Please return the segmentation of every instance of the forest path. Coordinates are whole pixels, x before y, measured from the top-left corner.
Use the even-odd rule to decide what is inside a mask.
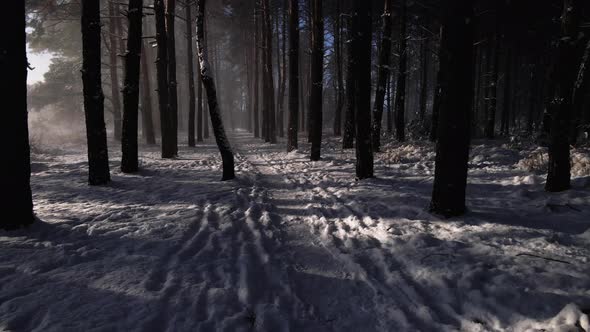
[[[354,181],[354,151],[343,151],[337,138],[325,136],[321,161],[309,162],[309,147],[302,134],[299,150],[286,154],[284,140],[271,146],[239,130],[231,135],[235,153],[237,180],[220,182],[220,156],[212,138],[192,149],[181,145],[178,159],[162,160],[158,146],[141,146],[141,172],[123,175],[119,170],[120,153],[111,149],[112,184],[95,187],[87,186],[87,148],[78,144],[33,154],[31,182],[36,213],[40,220],[25,231],[0,232],[0,330],[14,331],[392,331],[526,331],[530,329],[553,331],[565,321],[585,326],[581,309],[590,308],[590,191],[583,178],[575,179],[572,191],[551,195],[544,192],[536,176],[513,168],[519,155],[507,148],[483,145],[474,147],[468,189],[469,213],[463,217],[443,221],[425,211],[432,186],[433,148],[423,142],[384,145],[385,153],[376,155],[376,179]]]
[[[282,219],[283,233],[288,235],[282,245],[286,247],[292,267],[290,275],[298,298],[312,307],[326,330],[339,331],[343,329],[373,331],[403,330],[414,328],[422,330],[435,329],[445,325],[458,326],[457,314],[451,310],[437,307],[437,301],[406,272],[403,264],[395,259],[391,247],[387,245],[391,240],[390,233],[394,227],[383,223],[378,217],[373,218],[358,205],[351,188],[355,183],[353,175],[346,168],[340,169],[341,178],[335,178],[328,172],[315,173],[313,168],[327,161],[310,162],[307,155],[299,152],[284,153],[284,144],[270,145],[249,138],[249,133],[232,137],[238,149],[237,158],[251,163],[259,183],[269,190],[269,202]],[[328,155],[327,162],[334,166],[334,156]],[[344,192],[352,194],[348,199],[341,198]]]

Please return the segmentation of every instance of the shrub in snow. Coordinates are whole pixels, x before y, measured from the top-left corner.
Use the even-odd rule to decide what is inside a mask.
[[[535,173],[542,173],[547,171],[548,163],[548,156],[547,149],[541,147],[532,151],[517,163],[516,166],[519,169]],[[570,152],[571,154],[571,175],[575,177],[590,176],[590,153],[586,150],[572,148]]]

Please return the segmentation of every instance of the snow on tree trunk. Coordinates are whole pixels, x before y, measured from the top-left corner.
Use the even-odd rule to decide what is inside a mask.
[[[82,56],[83,54],[82,75],[84,103],[87,137],[89,168],[89,185],[100,185],[109,183],[110,177],[106,131],[104,119],[104,97],[102,88],[101,73],[101,38],[100,5],[98,0],[86,0],[81,2],[82,12],[81,26],[82,34]]]
[[[109,56],[110,62],[109,66],[111,86],[111,99],[113,114],[113,120],[114,138],[119,141],[121,138],[121,130],[122,122],[121,113],[120,92],[118,75],[117,64],[118,60],[117,47],[118,42],[117,37],[117,22],[119,19],[114,17],[120,14],[115,11],[115,5],[113,2],[109,2],[108,11],[109,9],[109,42],[110,40]]]
[[[233,153],[225,132],[218,103],[215,85],[210,71],[210,67],[204,42],[204,30],[205,0],[198,0],[198,8],[196,20],[197,42],[197,49],[200,66],[202,83],[206,91],[211,121],[217,145],[221,154],[223,171],[222,181],[235,178],[234,167],[234,160]]]
[[[125,67],[125,83],[123,91],[123,102],[124,106],[122,136],[122,150],[121,171],[124,173],[130,173],[137,172],[139,167],[138,162],[138,126],[139,86],[142,43],[142,28],[143,0],[130,0],[127,15],[129,23],[128,28],[127,49],[124,55]]]
[[[143,137],[146,143],[152,145],[156,144],[152,113],[151,82],[149,65],[148,64],[149,49],[145,47],[145,43],[142,41],[142,55],[141,59],[142,73],[142,79],[141,77],[143,98],[142,103],[142,121]]]
[[[11,1],[4,4],[0,16],[0,29],[6,32],[0,45],[0,71],[2,75],[0,82],[0,97],[3,102],[11,106],[3,108],[2,130],[0,136],[4,144],[5,154],[3,154],[3,170],[0,174],[2,193],[0,206],[5,215],[0,220],[0,229],[14,229],[34,223],[33,204],[30,183],[31,170],[27,107],[27,67],[25,21],[25,1]]]

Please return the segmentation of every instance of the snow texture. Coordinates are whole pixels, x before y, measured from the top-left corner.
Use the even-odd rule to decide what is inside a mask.
[[[267,145],[239,131],[230,138],[236,150],[236,181],[219,182],[221,162],[212,141],[193,149],[181,148],[177,160],[160,160],[158,148],[142,147],[140,173],[133,175],[120,174],[117,153],[111,157],[112,184],[99,187],[88,187],[85,147],[65,144],[56,150],[34,154],[32,184],[38,222],[29,229],[12,232],[0,232],[0,330],[15,331],[547,331],[590,331],[590,176],[574,172],[573,189],[559,194],[543,192],[544,174],[527,170],[524,160],[539,152],[493,143],[474,142],[470,162],[467,216],[445,220],[426,212],[433,183],[434,152],[431,143],[384,143],[383,153],[376,155],[376,179],[354,182],[354,151],[341,151],[339,141],[330,138],[323,146],[323,161],[309,162],[308,144],[302,143],[300,149],[286,154],[284,143]]]

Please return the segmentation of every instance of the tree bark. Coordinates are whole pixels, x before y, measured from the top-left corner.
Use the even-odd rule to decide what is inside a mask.
[[[580,128],[583,123],[583,113],[585,93],[590,85],[590,80],[588,76],[590,75],[590,40],[588,40],[583,54],[581,63],[578,70],[573,93],[573,109],[574,115],[571,123],[570,134],[570,142],[572,145],[576,145]]]
[[[117,65],[118,61],[117,46],[118,42],[117,37],[117,20],[119,19],[114,17],[120,14],[115,9],[115,4],[109,1],[109,35],[110,47],[109,51],[110,65],[109,69],[110,73],[111,89],[111,101],[113,113],[113,123],[114,137],[117,141],[121,141],[121,131],[122,121],[121,112],[120,91]]]
[[[299,92],[299,8],[298,0],[289,0],[289,110],[288,133],[287,151],[289,152],[298,148],[298,144]]]
[[[354,33],[353,22],[357,13],[351,8],[348,22],[347,37],[347,49],[346,78],[346,102],[345,119],[343,139],[343,149],[351,149],[354,147],[355,129],[355,90],[354,86],[355,82],[355,78],[354,74],[355,70],[354,54],[355,41],[357,37]]]
[[[138,171],[138,118],[139,96],[140,64],[142,44],[142,30],[143,0],[130,0],[127,15],[129,23],[128,28],[127,48],[124,56],[125,60],[125,83],[123,91],[123,101],[124,107],[122,137],[122,150],[121,171],[124,173],[133,173]]]
[[[372,140],[372,147],[374,152],[379,152],[380,148],[380,138],[381,134],[382,118],[384,106],[387,81],[390,72],[389,67],[390,67],[391,51],[392,18],[391,11],[392,0],[385,0],[384,5],[384,9],[382,17],[383,22],[382,23],[383,28],[379,57],[377,84],[377,88],[375,92],[375,99],[373,109]],[[370,70],[370,60],[369,62],[369,72]]]
[[[436,150],[435,176],[430,211],[448,217],[460,215],[465,212],[465,192],[467,180],[467,169],[470,139],[470,113],[472,101],[473,67],[473,0],[450,1],[445,7],[441,45],[440,60],[442,75],[442,93],[437,145]]]
[[[322,0],[311,0],[312,8],[312,23],[311,27],[312,33],[312,37],[311,78],[310,113],[311,111],[313,122],[311,139],[311,149],[310,160],[315,161],[320,160],[321,154],[322,126],[323,116],[323,112],[322,108],[323,104],[322,96],[323,92],[323,83],[324,33],[324,28],[322,12]]]
[[[562,36],[558,45],[555,72],[556,83],[555,92],[549,106],[551,110],[552,119],[550,133],[548,173],[545,190],[551,192],[557,192],[569,189],[571,177],[570,168],[569,130],[573,108],[573,95],[576,79],[578,59],[576,53],[578,34],[581,16],[581,0],[564,0],[561,28]]]
[[[152,109],[151,86],[151,82],[150,71],[148,63],[149,53],[149,49],[145,47],[145,43],[142,41],[142,55],[141,59],[142,71],[142,78],[141,78],[143,89],[142,112],[142,126],[143,130],[142,133],[146,144],[152,145],[156,144],[156,140],[155,135],[152,115],[153,113]]]
[[[172,131],[171,136],[172,141],[171,145],[174,152],[174,156],[178,156],[178,99],[177,86],[176,63],[175,27],[176,4],[176,0],[166,0],[166,26],[168,63],[168,90],[169,88],[168,96],[169,100],[168,101],[169,112],[171,119],[171,127]]]
[[[194,72],[193,63],[192,33],[191,3],[185,3],[185,16],[187,27],[186,35],[187,47],[187,71],[189,95],[188,96],[189,111],[188,118],[188,147],[195,147],[195,111],[196,105]]]
[[[373,155],[371,135],[371,115],[370,111],[371,99],[371,65],[372,31],[371,1],[355,1],[355,12],[353,28],[354,32],[357,37],[353,43],[354,52],[353,52],[355,67],[354,77],[355,75],[354,86],[357,95],[355,99],[356,135],[357,140],[356,149],[356,177],[360,180],[373,177]],[[382,111],[384,90],[387,74],[379,72],[379,84],[382,90],[381,97],[381,113]],[[388,15],[390,0],[386,0],[384,15],[384,26],[387,25],[386,20],[391,19]],[[382,52],[387,53],[387,46],[382,46]],[[384,57],[380,56],[380,63]],[[380,71],[386,68],[379,68]]]
[[[406,31],[407,9],[406,0],[402,0],[400,18],[400,23],[399,60],[399,68],[396,87],[395,106],[395,118],[396,136],[397,140],[401,142],[405,141],[405,103],[407,67],[407,38]]]
[[[83,56],[82,77],[88,148],[89,172],[89,185],[101,185],[110,182],[110,177],[107,142],[106,131],[104,119],[104,96],[101,84],[101,37],[100,8],[98,0],[85,0],[81,2],[82,10],[82,17],[81,21],[82,29],[82,50]]]
[[[334,46],[335,54],[336,88],[336,99],[334,123],[334,136],[342,136],[342,113],[344,102],[344,89],[342,57],[342,10],[341,1],[336,1],[336,17],[334,21]]]
[[[2,43],[0,43],[0,71],[2,75],[0,82],[0,97],[3,102],[11,106],[3,108],[2,130],[0,130],[0,136],[4,145],[5,153],[3,157],[3,170],[0,174],[2,193],[0,207],[6,215],[0,218],[0,229],[11,230],[32,224],[35,220],[30,182],[31,169],[27,106],[27,67],[25,21],[25,1],[10,1],[4,4],[0,13],[0,29],[5,32]]]
[[[269,0],[262,0],[263,8],[262,36],[263,42],[263,69],[264,73],[263,86],[263,129],[265,141],[272,144],[276,143],[276,128],[273,73],[272,56],[272,25],[270,4]]]
[[[260,135],[260,129],[259,110],[260,100],[259,102],[260,90],[259,82],[260,72],[259,64],[260,62],[260,50],[259,46],[260,32],[259,5],[259,0],[256,0],[254,8],[255,31],[254,38],[254,91],[253,106],[254,128],[254,137],[259,139]]]
[[[234,158],[230,143],[225,132],[218,103],[215,85],[210,71],[210,67],[204,42],[204,20],[206,0],[198,0],[198,8],[196,21],[197,31],[197,48],[200,65],[202,82],[206,92],[213,129],[217,145],[221,154],[223,171],[222,181],[235,179],[234,166]]]
[[[176,155],[174,147],[172,121],[169,106],[168,71],[168,56],[167,39],[165,17],[165,11],[164,0],[154,0],[154,5],[156,29],[157,55],[156,63],[157,75],[157,82],[159,105],[161,132],[161,158],[172,158]]]
[[[196,64],[196,68],[197,82],[196,81],[197,89],[197,122],[196,120],[197,125],[196,129],[197,135],[197,142],[203,142],[204,117],[203,106],[203,89],[201,76],[200,71],[200,63],[197,58]],[[190,60],[193,61],[193,59]]]

